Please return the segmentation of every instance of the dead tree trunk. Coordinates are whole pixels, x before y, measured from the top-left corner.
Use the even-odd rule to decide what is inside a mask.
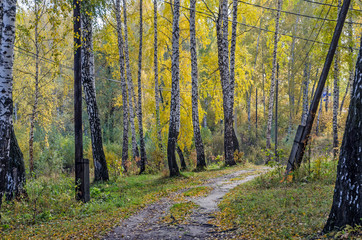
[[[362,40],[356,67],[356,73],[353,85],[353,91],[349,107],[349,111],[346,123],[345,131],[341,148],[338,166],[332,207],[326,224],[322,232],[329,232],[335,230],[339,230],[347,225],[354,226],[362,224],[362,192],[360,188],[362,184],[362,176],[361,174],[362,164],[361,160],[362,156],[362,152],[361,148],[362,144],[362,128],[360,127],[362,123],[362,107],[361,103],[362,91]]]

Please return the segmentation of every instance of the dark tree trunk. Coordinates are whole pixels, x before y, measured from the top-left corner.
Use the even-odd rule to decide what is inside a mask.
[[[180,147],[179,148],[178,144],[176,150],[179,156],[181,166],[181,170],[186,170],[187,168],[187,167],[183,153]]]
[[[354,226],[362,224],[362,189],[359,188],[362,184],[362,176],[361,172],[362,166],[362,152],[361,148],[362,144],[362,130],[361,126],[362,122],[362,106],[361,102],[362,92],[362,40],[356,67],[356,73],[353,85],[353,91],[349,107],[349,111],[346,123],[345,131],[342,144],[340,151],[339,161],[337,169],[337,174],[332,207],[329,217],[323,231],[328,232],[336,229],[339,230],[347,225]]]
[[[157,133],[158,145],[161,151],[163,150],[162,141],[162,136],[160,118],[160,107],[159,109],[160,103],[159,83],[158,70],[158,30],[157,25],[158,27],[157,20],[157,0],[154,0],[154,67],[155,87],[155,94],[156,114],[156,129]]]
[[[83,38],[82,53],[82,82],[84,90],[85,100],[87,106],[87,110],[91,135],[92,147],[94,166],[94,181],[108,181],[109,179],[107,164],[103,148],[103,144],[100,120],[96,97],[95,80],[94,63],[93,44],[93,40],[92,23],[91,16],[83,12],[82,17],[82,34]]]
[[[196,0],[190,0],[190,45],[191,59],[191,63],[192,71],[191,69],[192,83],[192,118],[193,122],[194,138],[197,156],[197,164],[196,169],[202,169],[206,167],[205,154],[204,149],[204,145],[202,140],[199,120],[198,103],[199,98],[198,89],[198,64],[197,60],[196,39],[195,13],[196,9]],[[185,167],[181,165],[182,168]]]
[[[6,178],[6,200],[9,201],[14,198],[18,198],[21,196],[27,196],[26,191],[24,188],[26,181],[25,168],[23,155],[17,141],[13,127],[11,127],[10,153],[10,159],[9,163],[7,167]]]
[[[178,125],[177,106],[179,95],[179,40],[180,36],[179,35],[180,31],[179,27],[180,7],[180,0],[174,0],[173,17],[172,42],[172,65],[171,69],[172,73],[172,82],[171,99],[170,114],[169,131],[167,151],[169,169],[171,177],[179,175],[179,169],[176,160],[175,152],[176,148],[177,139],[178,131],[177,133]]]
[[[128,107],[127,96],[128,98],[127,91],[127,85],[125,77],[125,67],[124,48],[124,44],[122,30],[122,23],[120,15],[121,14],[120,5],[120,0],[116,0],[116,7],[115,5],[116,11],[117,30],[118,42],[119,55],[120,67],[120,73],[122,93],[123,115],[123,134],[122,157],[122,166],[125,172],[129,171],[128,170],[127,164],[128,158],[128,129],[129,125],[128,116]]]
[[[145,147],[145,141],[143,131],[143,126],[142,105],[142,87],[141,83],[142,71],[142,55],[143,27],[143,2],[144,1],[140,0],[140,36],[139,51],[138,72],[138,118],[139,126],[140,148],[141,157],[140,162],[140,174],[144,172],[147,159]]]

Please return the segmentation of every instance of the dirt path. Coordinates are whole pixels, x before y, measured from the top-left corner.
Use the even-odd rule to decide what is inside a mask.
[[[185,224],[174,225],[159,221],[168,214],[169,210],[174,203],[171,199],[165,198],[158,202],[147,206],[138,213],[123,221],[120,226],[116,227],[105,239],[158,239],[191,239],[224,238],[222,233],[215,231],[215,226],[208,223],[213,217],[213,215],[218,209],[218,204],[228,191],[241,184],[249,181],[261,174],[253,173],[257,170],[241,170],[227,175],[212,179],[202,186],[207,186],[212,188],[211,192],[206,196],[193,199],[188,199],[200,206],[195,209]]]

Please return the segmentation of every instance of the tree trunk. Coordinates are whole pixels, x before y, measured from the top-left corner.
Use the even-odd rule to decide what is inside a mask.
[[[125,73],[124,44],[122,30],[122,24],[120,14],[121,14],[120,5],[120,0],[116,0],[116,17],[117,25],[118,47],[119,51],[120,73],[122,93],[123,113],[123,134],[122,157],[122,166],[125,172],[129,171],[128,170],[127,162],[128,160],[128,130],[129,124],[128,117],[127,86],[127,85],[125,77]]]
[[[319,108],[317,120],[316,127],[316,133],[317,137],[319,135],[320,127],[320,119],[322,114],[323,106],[323,102],[320,102],[320,106]]]
[[[130,124],[131,128],[132,142],[132,152],[134,160],[139,158],[139,152],[136,140],[135,119],[135,111],[136,111],[134,106],[136,105],[134,89],[133,85],[132,74],[130,64],[129,55],[128,38],[127,17],[127,9],[126,0],[123,0],[124,25],[124,29],[125,39],[124,44],[125,48],[124,50],[126,65],[126,70],[127,74],[126,75],[127,79],[128,91],[129,115]]]
[[[192,71],[191,69],[192,83],[192,117],[194,134],[194,138],[197,156],[197,164],[196,169],[202,169],[206,167],[205,154],[204,149],[204,145],[202,140],[199,120],[198,103],[199,96],[198,93],[198,68],[196,44],[196,35],[195,18],[196,4],[196,0],[190,0],[190,45],[191,59],[191,63]],[[181,165],[182,169],[184,167]]]
[[[234,153],[233,132],[234,131],[233,124],[233,106],[234,78],[233,73],[229,74],[228,31],[228,0],[224,0],[220,2],[219,11],[219,16],[217,22],[217,35],[218,55],[218,59],[221,82],[223,94],[224,125],[224,141],[225,163],[227,165],[236,165],[233,154]],[[233,5],[234,11],[232,29],[231,54],[231,65],[233,65],[232,60],[234,61],[233,57],[235,53],[235,47],[236,39],[232,36],[236,33],[237,1],[234,0]],[[231,72],[233,72],[233,66],[231,68]]]
[[[334,80],[333,101],[333,155],[334,159],[336,159],[338,154],[338,147],[339,143],[338,136],[338,119],[339,99],[339,61],[340,53],[338,48],[337,48],[334,59]],[[338,5],[340,8],[341,4],[341,0],[338,1]]]
[[[177,131],[178,125],[177,118],[177,98],[179,98],[179,35],[180,31],[179,27],[180,9],[180,0],[174,0],[173,17],[172,42],[172,64],[171,68],[172,74],[172,82],[171,99],[170,114],[169,131],[167,151],[169,169],[171,177],[179,175],[179,169],[176,160],[175,152],[176,148],[177,138]]]
[[[35,21],[34,24],[35,24],[34,29],[34,42],[36,54],[35,55],[35,82],[34,103],[32,107],[32,112],[30,116],[30,120],[29,153],[29,159],[30,175],[33,173],[34,169],[34,151],[33,147],[34,139],[34,135],[35,123],[37,115],[37,111],[39,96],[39,34],[38,29],[40,20],[39,15],[38,2],[40,1],[34,0]]]
[[[277,55],[279,36],[278,38],[279,32],[279,24],[280,14],[282,6],[282,0],[278,0],[278,10],[276,20],[276,28],[274,38],[273,62],[271,81],[270,92],[268,111],[267,134],[266,132],[266,148],[271,151],[271,132],[273,116],[273,111],[274,99],[276,75],[277,59]],[[271,158],[270,154],[268,154],[266,162],[267,164],[271,159]]]
[[[87,107],[88,116],[91,135],[92,147],[94,166],[94,181],[108,181],[109,179],[107,164],[103,148],[103,144],[100,120],[96,97],[94,64],[93,43],[92,21],[91,16],[86,13],[82,13],[82,34],[83,38],[82,51],[82,82],[84,90],[85,100]]]
[[[142,87],[141,83],[142,71],[142,55],[143,27],[143,0],[140,0],[140,41],[139,46],[138,77],[138,115],[139,127],[140,147],[141,158],[140,161],[140,174],[144,172],[145,170],[145,165],[147,161],[147,159],[145,147],[145,141],[143,131],[143,127],[142,106]]]
[[[183,153],[180,147],[179,148],[178,144],[176,150],[179,156],[181,168],[181,170],[186,170],[187,168],[187,167]]]
[[[18,198],[21,196],[27,196],[26,190],[24,189],[26,182],[25,168],[23,155],[17,141],[15,134],[14,128],[12,125],[11,129],[10,152],[10,159],[9,163],[7,167],[6,178],[6,200],[9,201],[14,198]]]
[[[303,92],[303,107],[302,116],[301,125],[305,126],[308,114],[308,110],[309,104],[308,95],[310,76],[310,72],[311,64],[308,64],[306,61],[305,66],[304,73]]]
[[[338,154],[338,147],[339,143],[338,136],[338,118],[339,98],[339,50],[337,49],[335,57],[334,68],[334,83],[333,102],[333,156],[335,160],[337,156]]]
[[[154,65],[155,85],[155,94],[156,114],[156,127],[157,135],[158,145],[161,151],[162,151],[163,148],[162,143],[162,132],[160,120],[160,100],[158,72],[158,30],[157,25],[158,27],[157,20],[157,0],[154,0]]]
[[[2,54],[0,64],[0,105],[2,106],[0,109],[0,207],[1,209],[2,198],[4,194],[6,185],[6,173],[10,160],[10,145],[12,121],[12,111],[13,107],[12,98],[13,66],[14,54],[15,28],[16,10],[16,0],[8,0],[2,2],[3,15],[1,29],[2,34],[1,39],[0,51]]]
[[[362,143],[362,128],[360,127],[362,123],[362,107],[361,103],[362,89],[362,40],[356,67],[356,73],[353,85],[353,92],[349,107],[349,111],[346,123],[345,131],[342,144],[340,151],[339,161],[337,169],[337,176],[335,186],[332,208],[325,226],[323,232],[328,232],[336,229],[339,230],[347,225],[354,226],[362,224],[362,192],[360,188],[362,181],[361,168],[362,170],[362,161],[361,163],[362,153],[361,149]]]

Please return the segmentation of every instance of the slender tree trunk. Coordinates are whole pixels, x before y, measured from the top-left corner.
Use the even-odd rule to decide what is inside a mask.
[[[172,64],[171,68],[172,74],[172,82],[171,99],[170,114],[169,131],[167,151],[168,158],[168,162],[170,174],[171,177],[179,175],[179,169],[176,160],[175,152],[176,148],[177,138],[177,131],[178,125],[177,118],[177,98],[179,98],[179,40],[180,36],[179,35],[180,31],[179,27],[180,9],[180,0],[174,0],[173,17],[172,42]]]
[[[362,40],[356,67],[356,74],[354,79],[353,90],[349,107],[349,111],[346,123],[345,131],[342,144],[340,151],[339,161],[337,169],[337,176],[336,180],[332,207],[326,224],[324,228],[323,232],[328,232],[341,229],[347,225],[354,226],[362,224],[362,192],[360,188],[362,184],[361,165],[362,152],[361,148],[362,144],[362,128],[360,127],[362,123],[362,107],[361,103],[362,89]]]
[[[160,120],[160,100],[158,72],[158,30],[157,25],[158,27],[157,20],[157,0],[154,0],[154,51],[154,65],[155,85],[155,94],[156,114],[156,129],[157,133],[158,145],[161,151],[163,150],[162,141],[162,132]]]
[[[120,71],[121,85],[122,91],[123,113],[123,134],[122,157],[122,165],[125,172],[129,171],[128,170],[127,164],[128,158],[128,129],[129,125],[127,94],[127,85],[125,77],[125,67],[124,48],[124,44],[122,30],[121,14],[120,5],[120,1],[122,0],[116,0],[116,17],[117,25],[118,47],[119,51]]]
[[[135,96],[133,84],[132,75],[130,64],[129,56],[128,37],[127,16],[127,9],[126,0],[123,0],[124,25],[124,31],[125,37],[124,46],[125,46],[124,50],[126,66],[126,70],[127,74],[126,75],[127,79],[128,91],[129,115],[131,129],[132,141],[132,148],[133,158],[139,158],[139,152],[136,139],[135,120],[135,111],[136,111],[134,106],[136,105],[135,99],[134,95]]]
[[[262,82],[263,98],[263,114],[265,120],[266,117],[266,104],[265,89],[265,75],[264,64],[262,68],[263,69],[262,78]]]
[[[278,0],[278,10],[276,20],[276,28],[274,38],[273,62],[272,75],[271,79],[270,94],[269,100],[268,115],[267,129],[266,142],[266,147],[269,151],[271,148],[271,133],[273,114],[274,95],[275,89],[275,84],[277,61],[277,53],[278,47],[277,47],[279,39],[278,34],[279,36],[279,24],[280,14],[282,6],[282,0]],[[266,162],[267,164],[271,159],[271,158],[270,154],[268,154]]]
[[[139,46],[138,77],[138,116],[139,126],[140,148],[141,157],[140,162],[140,174],[144,172],[147,159],[145,147],[145,141],[143,131],[143,127],[142,106],[142,87],[141,83],[142,71],[142,55],[143,27],[143,0],[140,0],[140,41]]]
[[[203,142],[202,140],[199,120],[198,103],[199,96],[198,93],[198,68],[196,44],[196,33],[195,18],[196,4],[196,0],[190,0],[190,45],[191,59],[191,63],[192,71],[191,69],[192,83],[192,116],[194,135],[195,144],[197,156],[197,169],[202,169],[206,167],[205,155]]]
[[[342,99],[340,107],[340,115],[342,112],[343,108],[346,97],[349,91],[351,92],[351,86],[353,86],[354,73],[353,59],[353,52],[354,54],[353,45],[353,27],[352,20],[353,22],[352,15],[351,13],[350,15],[350,22],[348,25],[348,33],[349,51],[349,57],[350,55],[349,62],[349,78],[345,93]]]
[[[327,114],[328,112],[329,98],[329,93],[330,95],[329,90],[329,86],[327,81],[327,84],[325,92],[326,92],[325,99],[325,110]]]
[[[39,96],[39,31],[38,33],[39,23],[40,19],[39,18],[38,0],[34,0],[35,21],[34,24],[35,24],[34,29],[34,42],[36,54],[35,55],[35,79],[34,77],[35,82],[34,103],[32,107],[32,112],[30,116],[30,126],[29,147],[29,160],[30,174],[32,174],[34,170],[34,151],[33,147],[34,139],[34,135],[35,123],[37,115],[37,111]]]
[[[339,51],[338,48],[335,55],[334,68],[334,83],[333,102],[333,155],[335,160],[338,154],[338,147],[339,143],[338,136],[338,119],[339,99]]]
[[[2,106],[0,109],[0,207],[1,209],[2,198],[5,192],[6,183],[5,179],[6,173],[10,160],[10,145],[12,121],[12,111],[13,107],[12,98],[13,66],[14,54],[15,28],[16,10],[16,0],[8,0],[2,2],[3,15],[1,28],[1,42],[0,51],[2,54],[0,64],[0,105]]]
[[[288,132],[288,137],[291,133],[293,128],[293,123],[295,108],[295,92],[294,94],[295,88],[295,74],[294,70],[295,62],[295,48],[296,38],[293,36],[292,40],[291,51],[291,57],[289,62],[288,75],[288,88],[289,102],[290,106]],[[295,22],[293,30],[293,35],[297,32],[297,28],[299,20],[299,15],[298,15]],[[300,9],[298,12],[300,13]]]
[[[334,159],[336,159],[338,154],[338,147],[339,143],[338,136],[338,119],[339,99],[339,64],[340,52],[338,48],[337,47],[334,59],[334,80],[333,101],[333,153]],[[341,0],[338,1],[338,6],[340,7],[342,3],[341,4]]]
[[[324,102],[320,102],[320,106],[319,108],[317,120],[316,127],[316,133],[317,137],[319,135],[320,127],[320,120],[322,113],[323,108],[323,104],[322,103]]]
[[[311,65],[306,62],[305,65],[304,73],[303,92],[303,107],[302,116],[301,125],[305,126],[308,114],[308,110],[309,104],[308,95],[310,76],[310,69]]]
[[[83,38],[82,51],[82,82],[84,90],[85,100],[87,105],[87,109],[90,129],[91,135],[92,147],[94,166],[94,181],[108,181],[109,179],[107,164],[103,148],[103,144],[101,127],[96,97],[94,64],[93,43],[92,21],[91,17],[86,13],[82,13],[82,34]]]

